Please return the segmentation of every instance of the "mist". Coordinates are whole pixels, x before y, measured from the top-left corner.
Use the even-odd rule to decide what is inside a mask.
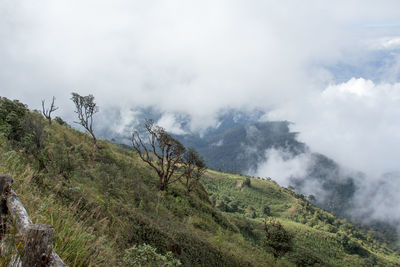
[[[316,198],[315,202],[319,206],[338,213],[342,216],[349,218],[353,221],[369,225],[379,222],[383,222],[391,225],[399,231],[400,213],[400,208],[398,204],[400,200],[399,192],[400,188],[400,172],[394,172],[384,173],[378,176],[371,176],[371,174],[361,172],[338,165],[333,168],[321,165],[316,159],[316,155],[308,151],[298,154],[282,149],[271,148],[265,151],[265,156],[266,160],[259,162],[256,167],[247,171],[247,174],[265,179],[269,177],[282,186],[294,186],[295,191],[306,196],[312,195]],[[334,196],[341,193],[340,188],[346,188],[351,192],[341,196],[346,202],[339,207],[332,207],[332,203],[336,204]]]
[[[140,106],[156,107],[164,112],[183,112],[192,116],[191,127],[195,130],[216,125],[216,112],[225,108],[273,110],[288,102],[300,99],[309,92],[318,91],[338,76],[330,67],[345,64],[359,68],[372,58],[375,51],[396,49],[398,28],[390,25],[396,25],[399,12],[397,1],[386,1],[375,4],[368,1],[339,1],[321,4],[309,0],[301,4],[254,1],[251,5],[245,1],[206,1],[183,4],[179,1],[115,1],[111,2],[87,0],[78,2],[41,0],[34,3],[27,1],[3,1],[0,5],[0,49],[1,67],[0,82],[3,96],[20,99],[34,108],[40,108],[40,98],[56,96],[61,115],[68,118],[72,116],[72,107],[69,99],[71,91],[77,91],[81,94],[94,93],[100,108],[121,107],[123,121],[130,115],[129,108]]]
[[[300,3],[268,1],[202,1],[197,3],[176,1],[96,1],[6,0],[0,2],[0,95],[27,103],[30,108],[40,109],[41,100],[56,96],[57,114],[69,122],[74,120],[73,105],[70,100],[71,92],[94,95],[101,112],[96,115],[95,128],[106,136],[126,138],[137,122],[139,108],[153,108],[161,113],[158,123],[176,134],[184,131],[177,122],[180,116],[188,117],[188,129],[192,132],[202,132],[219,124],[218,117],[223,110],[235,109],[247,112],[258,110],[265,112],[264,120],[288,120],[292,122],[292,131],[299,132],[299,141],[306,143],[311,151],[321,153],[335,160],[345,169],[363,172],[365,176],[357,182],[357,198],[353,201],[363,210],[371,209],[372,216],[383,218],[396,218],[400,211],[393,203],[398,202],[396,192],[400,186],[398,160],[400,156],[400,82],[400,4],[397,0],[375,1],[304,1]],[[254,173],[271,177],[286,186],[294,175],[300,176],[312,162],[309,155],[288,155],[286,151],[265,150],[269,161],[259,163]],[[311,183],[305,187],[310,193],[323,195],[319,185]],[[372,199],[366,204],[365,199],[371,195]]]

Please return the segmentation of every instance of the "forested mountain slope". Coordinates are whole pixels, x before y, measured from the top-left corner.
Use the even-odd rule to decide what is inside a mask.
[[[60,118],[54,120],[51,125],[39,113],[30,111],[21,102],[0,98],[0,173],[11,173],[14,179],[13,187],[20,196],[34,223],[42,222],[53,225],[56,233],[55,250],[69,266],[132,266],[146,263],[138,261],[140,253],[157,249],[153,261],[160,260],[172,265],[198,266],[400,266],[400,256],[375,240],[373,233],[364,233],[345,221],[316,207],[301,195],[282,187],[271,181],[207,170],[196,189],[188,195],[183,185],[178,182],[171,184],[167,191],[158,191],[156,173],[131,150],[122,148],[103,140],[98,140],[95,148],[89,135],[73,129]],[[10,254],[1,255],[1,262],[6,264]],[[12,223],[7,228],[12,234]],[[146,243],[152,247],[140,246]],[[291,238],[278,239],[283,236]]]

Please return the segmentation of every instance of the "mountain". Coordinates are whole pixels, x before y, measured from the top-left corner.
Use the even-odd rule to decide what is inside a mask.
[[[204,156],[206,162],[211,168],[229,172],[244,173],[249,170],[257,167],[257,163],[266,160],[265,153],[266,149],[275,148],[283,149],[295,153],[299,153],[305,150],[304,144],[298,142],[295,138],[296,134],[289,131],[288,122],[257,122],[249,124],[243,124],[235,125],[231,128],[220,127],[213,131],[208,132],[202,137],[194,134],[188,135],[174,136],[186,146],[194,147],[200,154]]]
[[[264,180],[237,174],[225,173],[209,169],[193,192],[187,195],[184,185],[178,182],[171,184],[167,191],[158,191],[157,186],[157,174],[132,151],[100,139],[96,149],[90,136],[72,128],[60,118],[56,118],[51,125],[40,114],[30,111],[21,102],[0,98],[0,172],[12,174],[14,180],[13,188],[19,195],[34,223],[48,223],[55,227],[55,250],[69,266],[132,266],[147,265],[188,266],[400,266],[400,255],[375,239],[374,233],[368,233],[341,219],[317,207],[301,194],[280,186],[272,180]],[[0,241],[16,245],[20,239],[13,229],[13,224],[9,223],[6,238]],[[0,264],[6,264],[14,250],[0,255]]]
[[[256,175],[271,176],[268,172],[261,174],[258,170],[262,165],[268,162],[270,155],[268,151],[279,151],[282,156],[281,162],[297,161],[297,165],[303,165],[301,173],[297,172],[293,173],[286,182],[295,188],[295,192],[307,195],[311,195],[316,198],[314,202],[317,206],[335,214],[342,218],[346,218],[360,226],[377,231],[381,239],[388,243],[394,249],[398,248],[396,223],[390,224],[381,220],[368,220],[368,213],[354,215],[354,199],[357,193],[358,182],[363,180],[363,173],[345,171],[333,160],[322,154],[311,151],[307,145],[297,140],[297,133],[290,131],[290,122],[284,121],[260,121],[262,113],[253,113],[249,114],[232,110],[221,115],[218,119],[220,123],[217,128],[211,128],[200,135],[186,130],[187,134],[173,135],[187,147],[194,147],[204,158],[208,166],[213,169],[233,173],[238,173],[246,175]],[[279,168],[292,167],[283,165]],[[306,162],[300,159],[306,158]],[[280,177],[272,177],[277,179]]]
[[[213,169],[232,173],[251,174],[258,169],[260,163],[268,161],[268,150],[272,149],[284,152],[286,161],[306,153],[310,163],[303,175],[299,176],[293,175],[290,179],[290,184],[294,186],[299,193],[317,194],[312,192],[305,192],[304,188],[307,183],[314,182],[318,183],[324,193],[324,198],[318,199],[318,205],[330,211],[343,215],[348,208],[355,191],[355,186],[353,177],[343,175],[338,164],[324,155],[317,153],[312,153],[306,144],[297,141],[297,133],[290,131],[290,122],[284,121],[271,121],[259,122],[259,116],[250,118],[246,114],[232,111],[225,114],[219,118],[220,123],[219,127],[208,130],[201,136],[194,133],[174,136],[186,146],[195,148],[204,158],[208,166]]]

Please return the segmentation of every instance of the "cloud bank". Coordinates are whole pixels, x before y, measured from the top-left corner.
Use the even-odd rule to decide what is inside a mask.
[[[21,100],[33,108],[40,108],[40,99],[56,96],[59,109],[56,114],[71,122],[74,116],[70,93],[75,91],[83,95],[94,93],[102,114],[96,122],[97,128],[123,135],[135,124],[136,107],[152,107],[163,113],[160,123],[176,132],[181,130],[176,123],[176,113],[190,116],[190,130],[197,131],[218,124],[218,111],[233,108],[248,111],[256,109],[266,112],[268,118],[294,121],[293,130],[300,132],[300,140],[308,144],[313,150],[327,155],[343,165],[367,173],[367,184],[383,183],[385,174],[399,171],[398,165],[400,138],[399,78],[400,72],[400,4],[398,0],[369,1],[354,0],[348,1],[251,1],[229,0],[192,2],[151,0],[147,1],[105,0],[60,1],[46,0],[3,0],[0,4],[0,95]],[[278,167],[294,172],[299,171],[297,163],[308,164],[306,159],[278,161],[283,156],[270,151],[275,167],[265,168],[266,176],[272,176]],[[383,186],[383,192],[399,185],[398,178],[392,178],[393,186]]]
[[[342,175],[334,174],[337,180],[341,177],[354,177],[355,191],[349,212],[350,216],[369,222],[379,220],[391,223],[397,227],[400,220],[400,196],[398,192],[400,188],[400,168],[398,164],[400,141],[400,83],[375,82],[361,78],[353,78],[346,82],[329,85],[323,91],[308,95],[303,101],[292,102],[268,114],[264,119],[288,119],[297,123],[291,124],[291,130],[299,132],[299,140],[306,143],[312,151],[317,151],[335,160],[341,167]],[[308,152],[297,155],[272,150],[267,152],[268,159],[264,162],[259,164],[256,175],[274,174],[276,180],[284,185],[290,184],[293,177],[307,178],[307,170],[314,164]],[[301,192],[314,195],[323,199],[325,195],[320,183],[312,185],[306,184],[299,188]],[[311,177],[306,181],[311,182],[316,180]],[[355,173],[362,170],[362,176]]]
[[[268,114],[268,119],[286,119],[296,122],[292,126],[292,130],[300,132],[299,139],[309,145],[313,151],[317,151],[334,159],[343,166],[363,171],[372,176],[379,176],[386,172],[391,172],[399,170],[398,161],[400,154],[400,134],[400,83],[375,83],[370,80],[352,78],[347,82],[328,86],[325,90],[319,93],[311,94],[302,101],[290,104]]]
[[[41,98],[56,96],[63,117],[72,117],[72,106],[68,99],[72,90],[84,94],[93,93],[103,111],[119,105],[122,111],[128,111],[121,117],[130,116],[129,108],[139,106],[153,106],[164,112],[183,112],[192,116],[191,129],[198,129],[217,124],[215,112],[225,108],[254,109],[270,110],[302,97],[305,93],[322,88],[335,77],[327,67],[344,62],[353,66],[369,56],[371,49],[392,49],[397,45],[393,36],[398,33],[395,27],[388,27],[384,24],[395,22],[399,15],[398,1],[335,1],[335,3],[307,1],[301,3],[266,1],[207,1],[184,3],[180,1],[103,1],[86,0],[77,2],[64,0],[14,1],[7,0],[0,3],[0,75],[1,95],[20,99],[34,108],[39,108]]]

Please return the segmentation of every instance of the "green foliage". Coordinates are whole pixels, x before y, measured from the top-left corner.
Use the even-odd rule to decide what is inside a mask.
[[[271,210],[269,206],[268,205],[264,205],[262,209],[262,211],[263,215],[267,216],[271,216]]]
[[[56,116],[54,120],[54,121],[63,126],[67,126],[68,125],[67,122],[65,122],[61,117],[57,116]]]
[[[273,218],[270,218],[264,222],[265,239],[266,237],[265,243],[267,247],[272,248],[274,257],[277,258],[282,256],[293,249],[292,247],[293,245],[292,243],[293,235],[286,230],[279,221]]]
[[[21,149],[27,154],[32,156],[38,163],[39,170],[40,169],[44,168],[43,157],[42,153],[45,146],[47,135],[42,117],[41,115],[35,112],[29,112],[26,106],[16,100],[12,101],[5,98],[0,98],[0,133],[6,137],[10,141],[10,145],[15,149]]]
[[[154,267],[158,266],[173,267],[177,266],[181,266],[181,262],[178,259],[174,258],[172,253],[168,251],[165,255],[157,254],[156,249],[149,245],[144,244],[142,245],[135,245],[130,248],[125,250],[123,258],[123,266],[154,266]]]
[[[328,266],[317,254],[310,252],[312,253],[308,253],[304,251],[300,252],[296,252],[294,253],[289,256],[291,261],[297,266],[318,266],[322,267],[324,266]]]
[[[251,181],[249,177],[246,177],[245,181],[243,182],[243,186],[245,186],[250,187],[251,185]]]
[[[44,154],[45,143],[47,140],[47,134],[42,117],[36,113],[27,113],[21,123],[23,127],[24,132],[24,136],[20,142],[20,147],[24,149],[25,153],[33,156],[37,160],[38,164],[38,168],[41,169],[45,168],[44,157],[43,152]]]
[[[255,209],[251,206],[249,206],[246,211],[246,213],[247,217],[252,218],[256,218],[257,216]]]
[[[22,122],[26,115],[28,111],[27,107],[23,104],[16,100],[11,101],[10,99],[0,97],[0,130],[7,138],[9,140],[14,144],[19,141],[24,137],[25,133]]]
[[[219,210],[223,211],[227,211],[228,209],[228,208],[224,200],[220,200],[216,202],[216,206]]]
[[[237,212],[239,209],[238,210],[239,204],[237,201],[230,201],[228,205],[227,206],[227,211],[230,212]]]
[[[337,233],[338,240],[345,250],[347,252],[351,254],[357,254],[363,257],[367,257],[369,254],[367,250],[366,250],[359,244],[350,238],[345,234]]]
[[[72,95],[71,100],[74,102],[75,106],[75,113],[77,113],[79,122],[76,122],[79,124],[84,127],[87,132],[92,136],[95,146],[97,146],[97,141],[96,137],[94,133],[93,124],[93,115],[99,111],[99,107],[97,105],[94,101],[94,96],[90,94],[87,96],[82,96],[78,94],[73,92]]]
[[[60,175],[68,181],[73,174],[73,173],[81,171],[82,166],[84,166],[84,162],[88,160],[89,158],[88,152],[85,150],[82,144],[73,144],[64,133],[61,138],[62,142],[58,143],[51,143],[47,146],[46,153],[46,157],[47,159],[45,163],[48,171],[54,175]]]
[[[183,156],[183,174],[184,172],[183,179],[183,184],[185,185],[187,194],[189,194],[195,187],[199,185],[200,179],[206,170],[206,166],[203,159],[197,152],[194,148],[190,147],[185,152]]]

